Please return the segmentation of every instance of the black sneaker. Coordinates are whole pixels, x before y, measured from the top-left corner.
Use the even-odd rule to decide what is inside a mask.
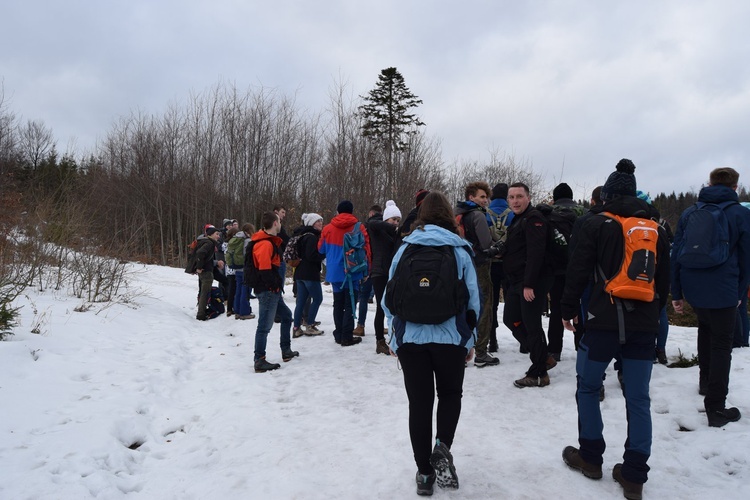
[[[277,363],[271,363],[266,360],[265,357],[263,357],[254,362],[254,369],[256,373],[262,373],[280,368],[280,365]]]
[[[728,423],[740,420],[741,414],[738,408],[732,407],[720,410],[707,410],[706,413],[708,420],[708,425],[711,427],[722,427]]]
[[[624,497],[630,500],[641,500],[642,496],[643,484],[635,483],[627,480],[623,478],[621,470],[622,468],[622,464],[616,464],[613,469],[612,475],[614,480],[622,486]]]
[[[459,489],[459,482],[454,465],[452,456],[447,446],[436,439],[436,444],[430,458],[430,462],[434,469],[438,485],[442,488]]]
[[[580,471],[585,476],[591,479],[600,479],[603,477],[601,464],[591,464],[583,460],[579,453],[578,449],[572,446],[568,446],[563,449],[562,458],[566,465],[573,469]]]
[[[342,345],[340,346],[352,346],[358,344],[362,341],[362,337],[353,337],[352,339],[346,340],[342,340],[340,344]]]
[[[417,490],[417,494],[421,496],[432,496],[433,492],[433,487],[436,480],[436,476],[434,472],[430,475],[426,475],[420,474],[418,470],[416,476]]]
[[[294,357],[298,357],[300,352],[296,351],[288,350],[283,352],[282,353],[282,360],[285,362],[291,361]]]

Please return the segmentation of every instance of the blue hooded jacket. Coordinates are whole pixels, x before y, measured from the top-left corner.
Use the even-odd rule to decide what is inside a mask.
[[[730,237],[730,254],[726,262],[713,268],[701,269],[686,268],[679,265],[676,257],[682,245],[685,225],[688,214],[695,210],[696,206],[686,209],[681,216],[676,230],[672,252],[672,274],[671,287],[673,300],[686,299],[693,307],[716,309],[738,306],[738,302],[747,291],[750,278],[750,211],[738,203],[725,208],[725,213],[728,220]],[[702,202],[717,203],[728,201],[738,201],[737,193],[731,188],[721,185],[716,185],[702,188],[697,199]]]
[[[425,344],[430,343],[451,344],[465,347],[468,351],[474,346],[476,339],[476,331],[468,326],[465,316],[455,316],[439,324],[421,324],[404,321],[393,315],[386,305],[385,293],[381,303],[389,324],[390,338],[390,347],[395,353],[403,343]],[[399,249],[393,259],[388,276],[392,278],[402,255],[408,244],[417,244],[427,246],[436,246],[449,245],[453,246],[459,274],[458,278],[464,278],[469,293],[468,310],[472,310],[478,319],[480,310],[479,290],[476,273],[471,257],[473,253],[469,242],[452,232],[435,225],[427,224],[424,229],[418,228],[404,239],[404,243]]]
[[[499,216],[501,214],[508,208],[508,204],[506,199],[500,198],[496,198],[491,201],[489,207],[490,210]],[[507,216],[505,223],[506,227],[510,225],[512,221],[514,216],[514,212],[510,211]],[[489,213],[488,214],[488,222],[491,226],[494,224]]]

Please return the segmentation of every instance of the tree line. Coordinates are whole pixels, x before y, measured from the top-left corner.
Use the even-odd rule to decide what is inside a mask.
[[[350,199],[361,218],[372,204],[394,199],[405,215],[414,205],[414,193],[423,188],[442,191],[455,200],[463,199],[463,186],[472,181],[525,182],[534,193],[548,193],[543,174],[534,171],[531,163],[495,149],[487,161],[457,161],[446,165],[441,158],[440,141],[422,131],[423,119],[414,112],[421,101],[406,87],[402,75],[394,68],[383,69],[373,90],[364,96],[356,96],[347,84],[336,82],[329,91],[327,108],[317,112],[301,109],[293,98],[265,88],[250,87],[244,90],[223,81],[181,103],[171,103],[161,115],[135,111],[113,123],[92,152],[77,160],[74,153],[58,154],[52,131],[38,120],[22,121],[10,110],[0,86],[0,162],[3,240],[7,244],[9,227],[25,227],[33,237],[74,248],[84,241],[95,241],[101,254],[165,265],[183,265],[188,245],[207,223],[220,224],[224,217],[257,224],[262,213],[278,203],[287,207],[289,226],[296,226],[302,213],[314,211],[330,219],[339,200]],[[655,196],[654,204],[673,225],[681,212],[696,200],[694,192]]]

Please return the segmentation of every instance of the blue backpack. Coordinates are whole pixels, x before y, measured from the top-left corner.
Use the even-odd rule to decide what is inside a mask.
[[[738,203],[735,201],[728,201],[717,204],[701,202],[696,202],[694,210],[687,215],[683,227],[683,236],[680,248],[677,249],[676,260],[682,267],[697,269],[704,269],[719,266],[728,260],[730,252],[730,238],[729,225],[725,210],[728,206]]]
[[[343,258],[345,275],[345,279],[349,289],[352,303],[352,310],[356,321],[356,303],[353,284],[352,275],[360,273],[367,277],[368,272],[368,264],[365,246],[365,236],[361,229],[361,222],[357,222],[351,231],[344,234],[343,243]]]

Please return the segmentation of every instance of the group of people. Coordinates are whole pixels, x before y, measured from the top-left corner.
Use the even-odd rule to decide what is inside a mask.
[[[708,185],[700,191],[698,203],[683,213],[673,235],[646,194],[637,189],[633,162],[623,158],[603,185],[594,190],[588,212],[574,202],[572,189],[563,182],[554,188],[551,205],[533,205],[529,187],[520,182],[490,186],[484,182],[473,182],[465,187],[465,199],[453,206],[441,192],[420,190],[410,213],[402,221],[400,209],[390,200],[385,207],[372,206],[364,223],[357,221],[351,201],[341,201],[327,226],[319,214],[305,213],[293,236],[299,258],[294,272],[297,302],[293,315],[282,299],[284,246],[289,240],[282,226],[282,206],[262,215],[261,229],[248,237],[249,228],[242,228],[252,255],[252,279],[236,275],[236,287],[251,283],[258,298],[259,316],[255,345],[255,370],[260,373],[280,367],[265,360],[266,339],[276,316],[281,324],[282,361],[289,361],[300,354],[291,349],[291,335],[321,335],[316,317],[322,298],[320,272],[325,261],[325,279],[333,289],[334,341],[344,347],[358,344],[364,331],[363,313],[357,325],[355,300],[367,301],[373,289],[377,311],[374,321],[376,352],[398,356],[409,401],[409,430],[417,471],[417,494],[432,495],[435,482],[443,488],[459,488],[451,449],[460,414],[464,371],[472,357],[477,368],[497,365],[498,302],[504,298],[503,322],[530,360],[529,369],[513,384],[519,388],[550,386],[549,372],[561,359],[564,328],[573,332],[577,358],[578,445],[563,449],[563,462],[591,479],[601,479],[605,445],[600,405],[606,368],[614,358],[626,403],[628,427],[623,461],[611,471],[627,498],[640,498],[648,473],[652,439],[649,388],[653,363],[666,363],[666,307],[671,288],[673,310],[681,314],[685,300],[692,305],[698,317],[699,393],[703,396],[709,426],[719,427],[740,419],[740,410],[726,406],[732,345],[739,305],[746,304],[750,273],[750,211],[737,202],[738,173],[729,167],[712,170]],[[346,273],[345,239],[351,231],[361,232],[368,265],[357,273]],[[435,318],[434,311],[417,311],[430,294],[453,294],[452,316]],[[420,255],[429,260],[442,252],[455,258],[448,280],[418,266]],[[630,296],[612,287],[619,274],[626,275],[650,294]],[[201,298],[213,270],[207,264],[200,266]],[[694,255],[695,239],[720,248],[701,248],[704,261]],[[217,245],[221,232],[208,227],[203,237]],[[433,434],[432,417],[437,392],[437,430]],[[633,245],[630,237],[641,238],[648,251]],[[705,230],[718,226],[719,241]],[[198,250],[207,256],[209,243],[203,243]],[[548,332],[541,319],[549,311]],[[418,281],[412,288],[408,283],[413,273]]]

